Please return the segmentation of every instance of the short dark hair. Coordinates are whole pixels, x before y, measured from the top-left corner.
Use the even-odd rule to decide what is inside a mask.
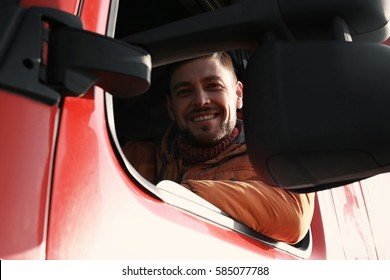
[[[228,53],[224,51],[219,51],[221,52],[216,52],[212,54],[205,56],[206,57],[212,58],[216,59],[220,61],[222,65],[232,72],[233,75],[236,76],[235,71],[234,65],[231,57]]]

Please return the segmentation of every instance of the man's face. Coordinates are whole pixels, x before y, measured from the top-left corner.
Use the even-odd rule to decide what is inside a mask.
[[[242,107],[242,86],[241,82],[237,81],[234,75],[215,58],[199,58],[185,63],[175,70],[171,78],[170,85],[171,94],[167,101],[167,107],[172,120],[176,121],[177,126],[191,144],[201,146],[207,146],[212,145],[226,136],[230,134],[236,123],[236,109]]]

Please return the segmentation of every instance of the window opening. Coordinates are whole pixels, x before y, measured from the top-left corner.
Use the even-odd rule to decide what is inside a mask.
[[[165,130],[171,123],[165,108],[165,97],[162,91],[168,90],[166,82],[167,78],[167,71],[166,67],[153,68],[151,89],[143,95],[129,99],[117,99],[106,93],[106,101],[107,119],[112,139],[118,154],[129,173],[142,187],[168,204],[245,235],[266,244],[302,258],[310,257],[312,246],[310,230],[303,239],[295,245],[291,245],[271,239],[232,219],[215,206],[180,185],[170,181],[161,181],[157,185],[153,185],[139,174],[124,156],[121,147],[130,140],[149,140],[156,142],[160,139]],[[140,13],[140,9],[135,7],[129,9],[130,1],[120,1],[119,6],[112,6],[107,35],[118,37],[134,32],[134,25],[124,21],[123,17],[125,10]],[[241,50],[230,53],[235,61],[236,73],[240,79],[245,67],[250,52]],[[159,18],[153,23],[142,23],[140,29],[146,29],[159,24],[166,19]],[[170,17],[173,22],[178,18],[177,14]],[[182,10],[178,14],[187,15]],[[146,19],[151,17],[142,17]]]

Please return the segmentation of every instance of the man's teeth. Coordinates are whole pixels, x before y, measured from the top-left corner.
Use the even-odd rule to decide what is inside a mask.
[[[211,115],[206,115],[195,117],[193,119],[194,122],[202,121],[211,119],[215,117],[215,115],[213,114],[209,114]]]

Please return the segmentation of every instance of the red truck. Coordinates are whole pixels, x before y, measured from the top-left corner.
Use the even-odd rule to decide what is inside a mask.
[[[389,1],[304,1],[270,0],[266,1],[126,0],[7,0],[0,3],[0,156],[0,259],[113,259],[160,258],[191,259],[195,258],[290,259],[390,259],[390,227],[388,195],[390,191],[390,169],[389,128],[387,124],[389,97],[383,92],[390,87],[385,74],[389,67],[390,51],[385,43],[389,33]],[[229,50],[234,56],[238,73],[246,77],[248,86],[244,111],[249,153],[255,168],[266,182],[295,191],[316,193],[315,211],[310,230],[302,241],[294,245],[278,242],[260,234],[226,216],[217,208],[173,182],[164,181],[154,186],[140,176],[123,155],[121,147],[128,139],[158,138],[168,121],[161,92],[166,64],[219,49]]]

